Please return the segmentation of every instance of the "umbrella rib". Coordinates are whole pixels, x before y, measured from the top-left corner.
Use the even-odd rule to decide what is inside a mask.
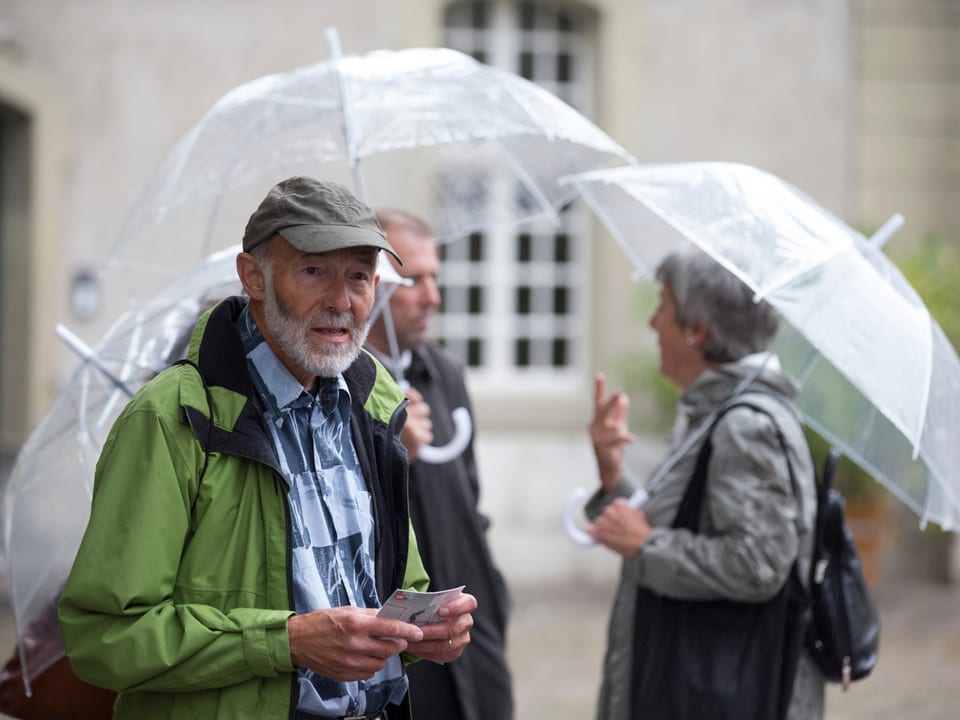
[[[355,148],[348,119],[348,108],[346,87],[340,65],[342,58],[342,52],[338,34],[336,28],[330,26],[325,33],[331,56],[331,66],[336,82],[340,112],[341,130],[343,135],[348,165],[352,171],[355,189],[358,198],[364,202],[368,202],[366,186]]]
[[[405,373],[398,344],[397,335],[390,308],[389,301],[384,306],[381,313],[385,326],[394,377],[402,389],[406,390],[408,384],[405,379]]]
[[[853,243],[848,243],[841,247],[831,248],[826,251],[811,264],[794,273],[783,278],[778,282],[767,287],[757,291],[754,295],[754,301],[758,303],[765,300],[771,295],[799,281],[830,261],[841,253],[849,249]]]
[[[640,273],[635,268],[646,267],[639,257],[632,249],[630,245],[620,231],[619,225],[612,222],[612,218],[598,204],[593,201],[593,195],[584,186],[580,186],[580,190],[599,218],[601,222],[611,234],[617,243],[628,257],[635,269],[630,277],[635,281]]]
[[[539,114],[534,111],[530,104],[526,102],[522,96],[515,92],[513,86],[508,83],[502,86],[503,90],[512,98],[517,105],[530,120],[535,127],[542,128],[545,136],[551,143],[555,138],[555,133],[544,126],[544,123],[540,122]]]
[[[843,246],[829,251],[812,265],[782,280],[778,283],[755,294],[754,298],[756,302],[760,302],[770,295],[782,289],[811,272],[851,246],[853,242],[849,241]],[[892,216],[869,240],[877,247],[882,247],[903,224],[903,217],[898,213]]]
[[[932,372],[933,346],[933,321],[928,311],[925,311],[927,318],[927,328],[928,348],[927,359],[922,386],[922,397],[920,407],[917,416],[917,428],[914,434],[915,440],[913,444],[913,459],[915,460],[919,457],[921,440],[926,426],[926,417],[930,396]]]
[[[845,250],[852,245],[852,241],[848,238],[846,243],[841,247],[829,250],[819,259],[811,265],[790,276],[783,279],[778,283],[755,294],[754,298],[755,302],[763,301],[767,297],[809,274],[814,270]],[[875,233],[871,240],[879,249],[903,224],[903,217],[899,214],[895,214]]]
[[[561,223],[559,215],[546,197],[527,172],[508,149],[498,139],[495,144],[505,156],[510,166],[523,185],[534,198],[545,214],[550,220],[554,226],[559,227]]]
[[[504,154],[511,167],[520,179],[524,186],[534,197],[540,207],[544,209],[545,214],[555,226],[561,225],[559,215],[526,171],[501,141],[497,140],[496,145]],[[548,141],[552,142],[555,137],[553,132],[548,130],[539,120],[538,115],[523,98],[516,93],[511,85],[507,84],[502,87],[535,126],[544,128],[544,134]]]
[[[124,392],[131,398],[134,393],[124,380],[111,372],[99,359],[94,351],[63,325],[58,324],[55,329],[55,333],[73,350],[79,354],[82,359],[89,363],[107,377],[116,387]]]

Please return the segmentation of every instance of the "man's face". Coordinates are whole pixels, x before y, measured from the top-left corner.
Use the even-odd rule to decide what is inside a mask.
[[[374,291],[379,278],[376,274],[377,250],[371,247],[351,248],[317,255],[306,254],[298,250],[281,238],[274,238],[270,246],[271,271],[264,273],[263,311],[265,328],[261,328],[271,346],[294,376],[306,385],[314,376],[333,377],[345,370],[356,358],[369,330],[369,317],[374,299]]]
[[[440,302],[440,295],[436,281],[439,265],[436,243],[432,237],[419,235],[408,229],[400,228],[388,232],[389,241],[403,259],[403,266],[395,268],[401,276],[414,281],[411,287],[397,286],[390,299],[390,311],[400,351],[410,349],[427,339],[430,321]]]

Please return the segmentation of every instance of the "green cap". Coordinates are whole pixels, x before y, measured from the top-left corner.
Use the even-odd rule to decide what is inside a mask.
[[[402,266],[402,260],[389,243],[371,208],[354,196],[349,189],[337,183],[298,176],[281,181],[273,187],[249,219],[244,233],[242,247],[247,252],[278,234],[303,253],[320,254],[345,248],[369,246],[390,252]]]

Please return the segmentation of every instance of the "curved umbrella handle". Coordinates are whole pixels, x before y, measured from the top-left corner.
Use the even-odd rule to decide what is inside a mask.
[[[589,547],[596,544],[596,540],[587,533],[578,527],[575,520],[576,512],[587,496],[587,492],[581,487],[577,487],[570,493],[565,504],[562,517],[564,530],[569,538],[575,543],[585,547]]]
[[[418,452],[417,459],[432,464],[442,464],[453,460],[460,456],[467,447],[472,437],[472,422],[469,411],[464,407],[458,407],[451,412],[454,425],[454,433],[452,439],[444,446],[423,445]]]
[[[568,497],[564,507],[562,519],[565,532],[574,543],[586,547],[593,546],[597,544],[595,539],[577,526],[575,518],[577,511],[587,496],[587,492],[582,488],[578,487],[573,490]],[[649,496],[647,490],[643,488],[637,488],[628,499],[628,503],[631,507],[639,509],[645,503]]]

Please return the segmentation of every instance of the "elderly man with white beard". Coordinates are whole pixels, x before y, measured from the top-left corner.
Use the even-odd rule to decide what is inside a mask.
[[[409,519],[406,452],[399,438],[405,417],[403,394],[378,362],[363,350],[373,304],[379,251],[394,253],[370,208],[336,183],[295,176],[275,185],[248,221],[236,267],[247,298],[230,298],[203,315],[194,330],[186,360],[162,372],[133,398],[113,427],[98,463],[91,518],[60,603],[61,629],[70,662],[80,678],[119,692],[114,718],[349,718],[409,720],[407,663],[418,658],[443,664],[457,658],[469,642],[475,598],[465,592],[441,608],[439,622],[420,626],[378,616],[377,609],[395,588],[423,590],[428,584]]]

